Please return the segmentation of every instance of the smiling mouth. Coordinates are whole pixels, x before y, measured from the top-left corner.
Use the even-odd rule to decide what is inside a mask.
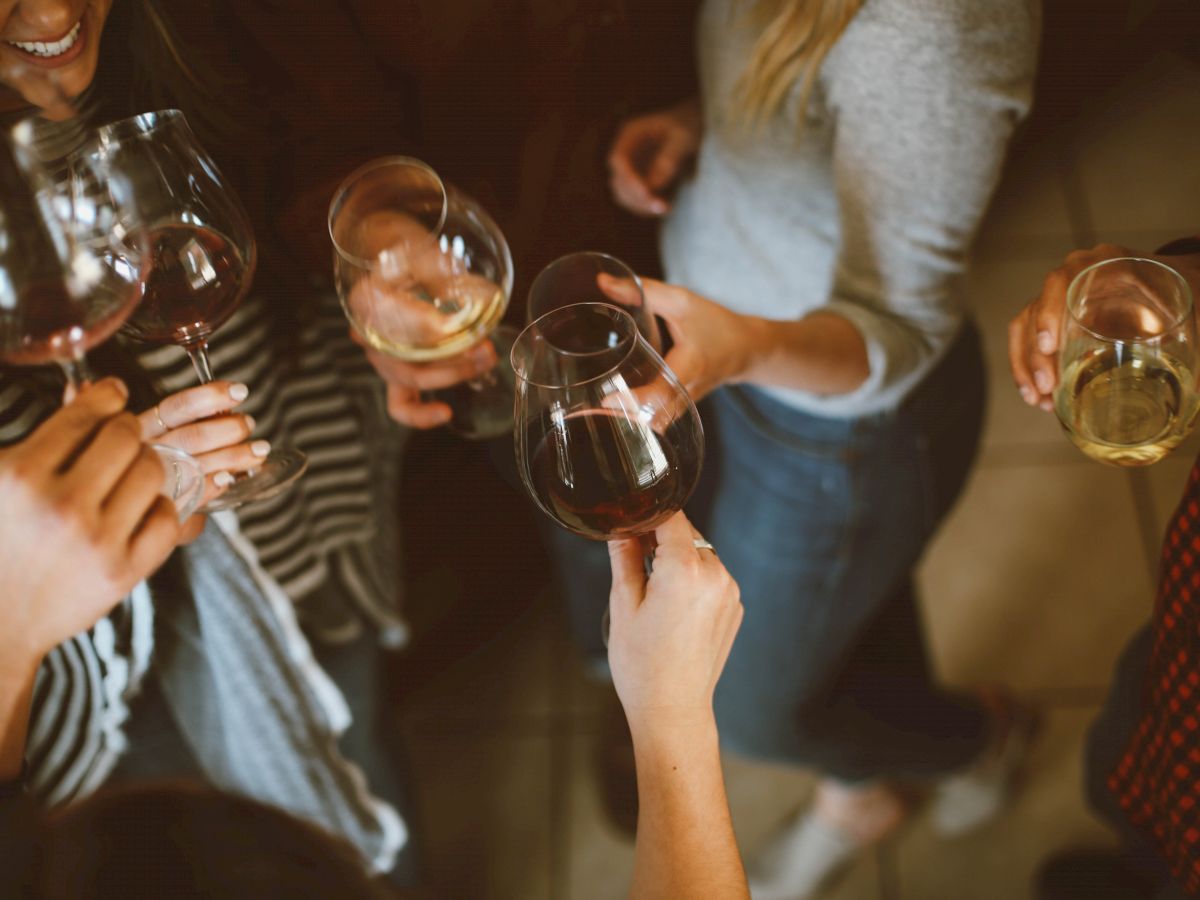
[[[52,59],[64,55],[72,49],[78,41],[82,28],[82,21],[75,24],[73,28],[59,40],[51,42],[42,42],[4,41],[9,45],[41,59]]]

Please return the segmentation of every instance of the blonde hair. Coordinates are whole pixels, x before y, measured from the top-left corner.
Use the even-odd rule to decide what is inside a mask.
[[[751,130],[759,128],[780,111],[795,85],[800,84],[800,110],[805,109],[823,61],[865,0],[756,0],[748,12],[747,25],[758,35],[752,50],[750,60],[735,89],[736,110],[732,118],[742,127]]]

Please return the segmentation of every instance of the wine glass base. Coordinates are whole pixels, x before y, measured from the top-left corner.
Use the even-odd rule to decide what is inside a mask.
[[[203,512],[211,512],[235,508],[247,503],[262,501],[278,495],[303,475],[308,466],[308,457],[299,451],[290,449],[272,450],[258,469],[241,475],[221,494],[204,505]]]

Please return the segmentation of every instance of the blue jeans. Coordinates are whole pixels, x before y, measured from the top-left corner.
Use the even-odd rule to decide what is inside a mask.
[[[988,739],[988,718],[975,699],[939,689],[932,677],[913,586],[913,571],[925,546],[961,491],[978,445],[984,406],[984,374],[977,332],[968,325],[938,367],[898,409],[858,419],[834,419],[805,414],[749,387],[723,387],[704,404],[707,446],[704,478],[688,511],[740,585],[746,615],[716,693],[715,705],[722,741],[728,748],[751,756],[807,766],[848,782],[881,777],[927,779],[961,768],[982,751]],[[559,533],[553,542],[562,560],[573,627],[589,655],[601,652],[598,625],[609,583],[603,551]]]

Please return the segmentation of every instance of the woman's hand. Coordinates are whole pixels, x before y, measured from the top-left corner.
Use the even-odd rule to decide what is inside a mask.
[[[703,130],[698,100],[692,99],[672,108],[631,119],[621,125],[609,153],[610,188],[617,203],[636,215],[650,217],[662,216],[670,210],[670,204],[666,197],[695,158],[699,148]]]
[[[59,410],[21,443],[0,451],[0,580],[0,668],[34,666],[54,646],[94,625],[139,582],[159,567],[175,546],[181,532],[173,504],[160,493],[165,473],[155,452],[143,442],[138,418],[124,411],[128,393],[119,381],[107,378],[84,390],[77,400]]]
[[[664,360],[695,401],[725,383],[741,380],[757,352],[761,320],[740,315],[685,288],[651,279],[643,279],[643,288],[648,311],[665,319],[674,344]],[[638,304],[637,288],[629,282],[601,274],[598,278],[600,288],[617,303],[628,306]]]
[[[700,535],[681,512],[655,530],[657,543],[652,574],[647,578],[643,565],[643,546],[636,537],[609,542],[613,581],[610,599],[609,657],[615,686],[635,736],[641,730],[709,722],[712,717],[712,694],[726,661],[743,614],[738,587],[714,552],[693,545]]]
[[[248,415],[230,413],[249,396],[247,385],[225,381],[215,381],[169,395],[138,417],[143,440],[176,448],[194,456],[205,475],[205,493],[202,503],[207,503],[233,483],[235,474],[256,469],[270,452],[270,444],[265,440],[248,441],[256,422]]]
[[[449,422],[453,412],[446,403],[421,399],[421,392],[443,389],[480,376],[492,369],[497,361],[497,354],[491,342],[486,340],[453,357],[435,362],[419,363],[406,362],[369,347],[356,332],[351,331],[352,338],[365,348],[368,360],[387,384],[387,404],[389,413],[394,420],[406,426],[422,430],[434,428]]]

